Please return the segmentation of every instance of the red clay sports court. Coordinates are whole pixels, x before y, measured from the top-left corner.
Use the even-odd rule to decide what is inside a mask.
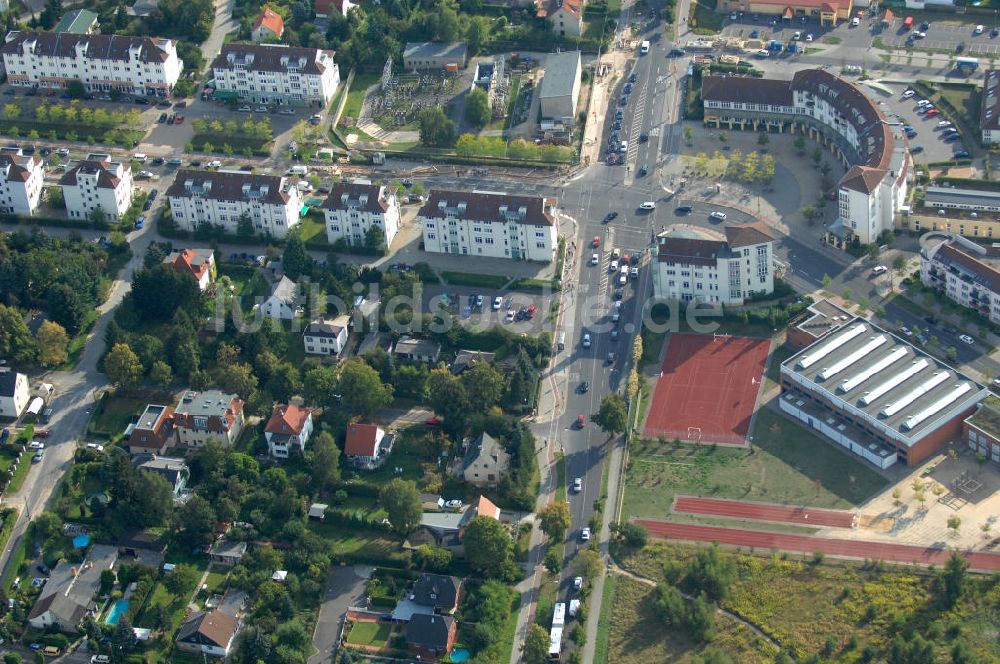
[[[643,433],[646,438],[664,438],[745,445],[769,350],[770,340],[743,337],[685,334],[670,334],[660,377],[657,381]]]
[[[802,506],[792,506],[758,502],[688,496],[678,496],[675,500],[673,508],[674,512],[696,514],[729,518],[784,523],[792,523],[801,525],[834,527],[850,529],[854,527],[856,518],[854,514],[848,511],[815,508]]]

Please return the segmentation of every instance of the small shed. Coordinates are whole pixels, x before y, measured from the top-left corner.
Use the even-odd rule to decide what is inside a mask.
[[[327,504],[315,503],[310,506],[308,513],[308,518],[323,521],[325,517],[325,513],[328,507]]]

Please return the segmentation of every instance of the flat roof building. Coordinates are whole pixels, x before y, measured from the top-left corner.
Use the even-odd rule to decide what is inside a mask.
[[[981,105],[980,124],[982,143],[987,146],[1000,141],[1000,70],[994,69],[989,69],[985,71]]]
[[[911,467],[940,450],[950,441],[960,439],[963,421],[989,393],[985,387],[863,318],[856,317],[786,360],[781,366],[781,410],[882,469],[900,461]]]
[[[786,333],[787,343],[798,349],[804,348],[833,330],[839,328],[854,318],[854,315],[830,301],[823,299],[810,305],[795,318],[791,320]]]
[[[544,75],[540,88],[540,105],[542,118],[555,120],[574,125],[581,84],[582,64],[580,51],[572,51],[546,56]]]
[[[926,193],[923,205],[928,208],[953,209],[972,211],[1000,212],[1000,192],[994,191],[947,187],[938,187],[930,186],[926,188]]]
[[[453,66],[457,69],[464,69],[467,62],[468,47],[465,42],[415,42],[406,44],[403,55],[404,70],[435,69],[445,69]]]

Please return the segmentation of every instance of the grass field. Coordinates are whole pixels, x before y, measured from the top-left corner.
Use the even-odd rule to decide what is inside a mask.
[[[510,281],[509,277],[499,275],[495,275],[448,271],[444,271],[440,274],[448,284],[452,285],[473,287],[496,290],[501,288]]]
[[[347,528],[342,525],[311,522],[308,527],[327,541],[330,548],[330,555],[336,560],[367,560],[372,564],[387,563],[404,564],[408,559],[407,554],[402,551],[399,539],[389,534],[373,530]]]
[[[717,32],[721,30],[722,26],[723,15],[716,11],[717,4],[717,0],[696,0],[693,15],[693,19],[690,23],[697,35],[701,31]]]
[[[773,347],[765,376],[765,391],[776,387],[780,382],[780,364],[796,353],[796,350],[787,344],[782,344],[781,346]]]
[[[1000,662],[1000,643],[996,638],[996,603],[1000,595],[1000,585],[994,577],[969,577],[967,591],[952,610],[939,604],[933,577],[908,570],[865,568],[850,564],[816,565],[803,561],[746,555],[724,549],[719,555],[734,562],[737,576],[722,607],[750,621],[781,644],[797,662],[824,649],[827,636],[833,639],[834,651],[821,661],[860,662],[864,648],[871,648],[876,655],[874,661],[884,661],[890,641],[898,629],[892,626],[895,621],[933,644],[934,657],[924,661],[951,662],[950,652],[959,641],[969,650],[968,662]],[[647,588],[629,580],[620,580],[612,604],[610,661],[626,661],[620,653],[626,649],[625,634],[655,634],[657,647],[667,649],[683,638],[667,631],[649,610],[652,604]],[[697,551],[695,546],[658,544],[620,560],[623,567],[653,580],[664,581],[664,562],[685,563]],[[734,662],[772,661],[773,655],[761,661],[758,656],[767,652],[748,630],[724,630],[720,622],[720,635],[711,646],[728,654]],[[648,661],[669,661],[651,656]]]
[[[122,434],[133,418],[139,416],[149,403],[157,403],[145,397],[135,397],[110,395],[98,405],[88,427],[88,433],[111,438]]]
[[[886,480],[869,468],[808,431],[768,409],[762,409],[758,414],[755,426],[753,451],[709,446],[675,445],[665,441],[641,441],[631,445],[622,518],[634,516],[661,518],[669,516],[673,498],[678,494],[719,497],[832,508],[851,508],[884,488]],[[696,518],[675,515],[671,518]]]
[[[343,110],[342,117],[346,116],[357,119],[359,115],[367,88],[382,78],[378,73],[356,73]]]
[[[973,86],[948,86],[942,85],[939,90],[940,96],[949,102],[962,116],[958,118],[973,127],[977,123],[981,110],[981,93]]]
[[[373,622],[356,622],[351,628],[347,638],[349,644],[380,647],[384,647],[390,635],[391,629],[389,623]]]
[[[311,214],[300,217],[299,233],[303,242],[326,243],[326,235],[324,222],[320,219],[315,218]]]

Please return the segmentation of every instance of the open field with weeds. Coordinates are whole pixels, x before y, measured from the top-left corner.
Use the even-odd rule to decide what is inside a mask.
[[[756,419],[752,450],[701,445],[676,444],[665,440],[646,440],[631,444],[623,509],[623,518],[638,516],[661,518],[669,516],[674,497],[679,494],[739,499],[818,507],[849,508],[861,503],[882,489],[888,483],[882,476],[791,421],[768,409],[761,409]],[[671,518],[695,518],[676,515]]]
[[[967,662],[1000,662],[1000,644],[996,637],[1000,583],[995,577],[967,575],[965,591],[951,609],[944,605],[940,583],[927,570],[888,568],[880,564],[831,564],[785,559],[777,553],[768,557],[721,550],[719,556],[735,565],[735,578],[720,606],[744,618],[782,645],[782,649],[797,662],[819,653],[823,662],[884,662],[896,634],[910,641],[918,635],[929,644],[934,658],[904,661],[950,662],[953,649],[960,646],[967,654]],[[641,661],[632,657],[645,643],[645,661],[685,661],[690,648],[684,636],[668,630],[656,616],[653,589],[620,577],[612,604],[609,661]],[[659,582],[666,582],[669,567],[687,564],[698,550],[694,545],[658,544],[618,557],[623,568]],[[718,634],[709,646],[727,654],[735,662],[773,661],[773,648],[769,657],[759,659],[771,646],[761,643],[751,631],[726,629],[726,621],[717,618]]]

